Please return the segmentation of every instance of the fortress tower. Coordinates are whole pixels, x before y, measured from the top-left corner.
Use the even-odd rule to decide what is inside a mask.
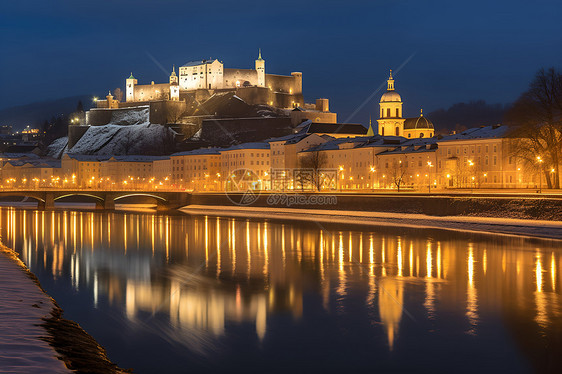
[[[259,49],[259,54],[258,59],[255,60],[255,69],[257,72],[257,86],[260,87],[265,87],[265,61],[266,60],[262,59],[261,53],[261,49]]]
[[[387,83],[387,92],[382,95],[379,105],[380,107],[380,118],[378,121],[378,134],[382,136],[404,136],[404,124],[405,120],[403,117],[402,109],[403,103],[401,100],[401,96],[395,91],[394,84],[394,80],[392,74],[392,70],[390,70],[390,74]]]
[[[175,71],[175,66],[174,64],[172,72],[169,78],[169,81],[170,85],[175,84],[177,85],[179,83],[178,78]]]
[[[134,101],[134,93],[135,85],[139,82],[134,77],[132,73],[132,71],[130,77],[126,79],[126,102],[130,102]]]

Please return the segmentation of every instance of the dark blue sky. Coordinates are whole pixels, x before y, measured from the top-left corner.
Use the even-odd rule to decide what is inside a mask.
[[[481,99],[491,103],[508,103],[520,95],[539,67],[562,66],[562,5],[560,1],[422,1],[418,0],[372,1],[221,1],[124,0],[112,1],[21,0],[2,2],[0,6],[0,108],[42,100],[82,94],[104,96],[108,89],[124,85],[124,80],[132,70],[139,83],[162,82],[168,78],[153,61],[149,54],[167,69],[195,59],[214,57],[221,59],[227,67],[251,68],[259,46],[266,61],[266,72],[284,74],[296,71],[303,71],[305,98],[310,101],[320,96],[331,99],[331,110],[339,112],[339,121],[366,122],[370,112],[375,118],[381,90],[354,117],[349,117],[386,79],[389,68],[396,69],[411,57],[396,76],[396,87],[405,102],[405,115],[416,115],[422,106],[426,112],[458,102]]]

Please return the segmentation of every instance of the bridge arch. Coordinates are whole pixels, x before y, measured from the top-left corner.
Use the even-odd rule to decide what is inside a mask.
[[[26,193],[22,193],[13,192],[6,194],[2,194],[1,198],[13,198],[32,199],[39,203],[45,203],[45,199],[39,196],[32,194]]]
[[[61,195],[54,197],[54,199],[55,201],[69,197],[81,196],[94,198],[95,199],[101,202],[103,202],[105,199],[103,197],[92,194],[84,193],[76,192],[78,193],[76,193],[72,192],[74,193],[70,193],[62,195]]]
[[[130,193],[122,195],[116,196],[113,201],[117,201],[125,198],[134,197],[150,197],[163,202],[169,201],[165,198],[154,194],[139,192],[140,193]]]

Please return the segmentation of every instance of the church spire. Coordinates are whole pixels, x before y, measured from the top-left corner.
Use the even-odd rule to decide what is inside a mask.
[[[261,54],[261,48],[259,48],[258,60],[261,60],[259,61],[263,60]]]
[[[420,117],[423,117],[423,110],[424,109],[420,108]]]
[[[390,69],[390,73],[389,77],[387,81],[387,90],[389,91],[393,91],[394,89],[394,80],[392,74],[392,69]]]

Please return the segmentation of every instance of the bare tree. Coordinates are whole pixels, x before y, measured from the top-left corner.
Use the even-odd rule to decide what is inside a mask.
[[[404,176],[406,173],[406,169],[403,164],[404,163],[400,160],[394,160],[392,167],[391,174],[393,184],[397,186],[397,191],[400,192],[400,186],[405,183],[404,182]]]
[[[121,102],[123,98],[123,94],[122,90],[118,87],[119,88],[114,89],[113,95],[117,101]]]
[[[508,112],[506,116],[506,123],[514,127],[511,133],[510,149],[511,154],[522,160],[527,167],[536,169],[545,176],[548,188],[560,188],[559,167],[562,156],[562,74],[554,68],[542,69],[537,72],[527,91],[523,93]]]
[[[312,184],[317,191],[320,191],[324,182],[323,174],[321,171],[321,169],[325,168],[327,163],[327,155],[319,151],[306,152],[306,154],[299,161],[300,168],[304,169],[308,169],[312,171],[311,175],[308,178],[308,182]]]

